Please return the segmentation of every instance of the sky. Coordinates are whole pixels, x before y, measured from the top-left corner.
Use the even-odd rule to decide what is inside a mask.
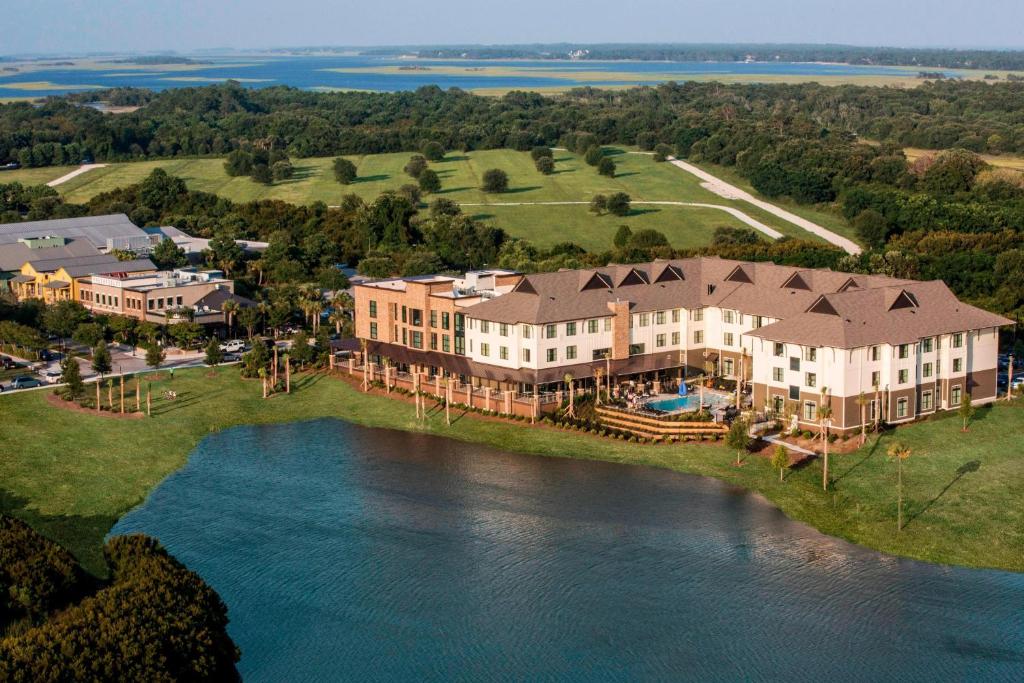
[[[583,0],[215,0],[0,0],[0,14],[6,27],[0,34],[0,54],[65,54],[95,52],[187,52],[211,48],[259,49],[272,47],[543,43],[672,42],[840,43],[857,45],[1024,48],[1024,0],[978,0],[967,4],[941,0]]]

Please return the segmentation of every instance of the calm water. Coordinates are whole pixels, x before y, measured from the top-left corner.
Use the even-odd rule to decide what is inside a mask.
[[[390,75],[367,73],[338,73],[324,70],[334,68],[366,68],[411,64],[406,59],[361,56],[298,57],[233,56],[201,59],[212,63],[194,71],[160,71],[158,67],[135,67],[128,69],[115,64],[105,69],[76,69],[58,66],[23,73],[0,71],[0,97],[18,97],[60,94],[74,90],[69,86],[142,87],[158,90],[175,87],[197,86],[229,78],[258,79],[244,84],[251,87],[287,85],[305,89],[320,88],[344,88],[381,91],[411,90],[421,86],[435,84],[445,88],[515,87],[522,88],[584,84],[598,86],[610,82],[552,79],[539,72],[536,76],[489,76],[471,73],[450,75],[421,71],[411,71]],[[919,70],[907,68],[800,63],[663,62],[575,62],[478,60],[416,60],[415,65],[429,67],[452,66],[467,69],[483,66],[490,67],[538,68],[562,72],[617,72],[670,74],[674,80],[683,81],[696,75],[719,74],[768,75],[897,75],[914,78]],[[18,82],[42,82],[55,84],[49,88],[27,90],[9,87]]]
[[[238,428],[211,436],[196,449],[188,463],[115,527],[114,533],[141,531],[154,535],[220,592],[230,609],[230,633],[243,651],[240,670],[249,681],[428,680],[806,680],[853,681],[1020,680],[1024,674],[1024,575],[947,568],[887,557],[826,537],[792,521],[756,497],[712,480],[639,467],[513,455],[435,438],[362,428],[327,420],[288,425]]]
[[[688,411],[694,411],[699,409],[701,401],[700,391],[694,391],[684,396],[679,396],[647,402],[646,406],[655,409],[670,412],[681,410]],[[729,404],[732,400],[731,396],[710,392],[704,392],[704,403],[709,404],[713,407],[718,405]]]

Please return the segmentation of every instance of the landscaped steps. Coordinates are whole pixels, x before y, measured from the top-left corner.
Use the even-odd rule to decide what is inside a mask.
[[[629,413],[605,407],[600,406],[595,409],[602,424],[607,427],[629,432],[635,435],[647,438],[657,438],[695,436],[722,435],[729,430],[725,425],[710,422],[683,422],[658,419]]]

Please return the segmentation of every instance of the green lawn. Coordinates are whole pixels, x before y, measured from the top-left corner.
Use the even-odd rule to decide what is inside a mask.
[[[181,466],[190,450],[208,433],[236,424],[273,422],[334,416],[365,425],[425,431],[508,450],[548,456],[586,458],[655,466],[713,476],[763,494],[789,515],[829,533],[888,552],[934,561],[1024,571],[1024,451],[1019,437],[1024,429],[1024,408],[1020,404],[981,410],[968,435],[961,434],[955,417],[905,427],[894,434],[915,450],[905,469],[908,526],[898,535],[895,529],[895,467],[884,455],[893,435],[886,435],[856,453],[832,458],[837,491],[827,494],[820,490],[821,468],[816,462],[792,472],[782,484],[763,457],[749,456],[745,467],[732,466],[733,453],[718,444],[640,446],[555,430],[467,417],[447,428],[438,416],[422,427],[416,424],[412,405],[376,395],[365,395],[341,381],[317,374],[299,377],[294,395],[262,400],[258,383],[239,379],[237,368],[220,368],[211,376],[203,369],[177,372],[172,385],[180,397],[174,402],[156,401],[152,419],[123,420],[65,411],[47,405],[45,391],[0,397],[4,428],[0,432],[0,510],[22,517],[72,550],[91,570],[101,569],[100,542],[116,519],[141,501],[163,477]],[[160,396],[170,380],[154,383],[154,396]]]
[[[76,169],[78,166],[54,166],[50,167],[30,168],[22,168],[14,170],[0,172],[0,184],[18,182],[25,186],[45,184],[70,172]]]
[[[608,148],[618,167],[616,178],[605,178],[570,152],[556,152],[556,173],[548,177],[537,172],[528,153],[505,150],[485,150],[466,153],[451,152],[445,160],[431,165],[441,176],[443,188],[439,195],[467,205],[466,211],[544,247],[568,239],[590,249],[608,248],[617,225],[626,224],[635,229],[654,228],[664,232],[675,247],[692,247],[706,244],[716,226],[742,227],[744,223],[722,211],[696,207],[637,205],[630,217],[594,217],[585,206],[499,206],[508,203],[551,202],[587,202],[597,193],[627,192],[636,201],[670,201],[695,202],[734,207],[786,234],[817,240],[814,236],[747,203],[724,199],[702,188],[695,177],[666,163],[656,163],[649,155],[631,154],[617,148]],[[359,181],[346,187],[333,179],[332,158],[295,159],[296,177],[266,187],[246,177],[228,177],[219,158],[191,158],[113,164],[84,173],[57,187],[68,201],[81,203],[104,191],[136,183],[158,167],[185,179],[191,189],[211,192],[241,202],[259,199],[279,199],[300,205],[320,201],[336,206],[345,193],[354,193],[370,201],[384,191],[414,181],[402,171],[411,154],[399,153],[349,157],[358,165]],[[480,191],[482,173],[490,168],[504,169],[510,177],[510,191],[497,196]],[[2,178],[24,182],[46,182],[67,172],[63,169],[25,169],[7,172]]]

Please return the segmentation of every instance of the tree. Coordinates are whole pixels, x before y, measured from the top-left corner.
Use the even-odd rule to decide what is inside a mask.
[[[601,147],[597,145],[594,145],[585,151],[584,158],[585,163],[592,166],[598,166],[604,157],[604,153]]]
[[[416,207],[421,201],[421,191],[418,185],[410,184],[403,184],[398,190],[398,195],[407,200],[411,206]]]
[[[648,151],[653,150],[657,140],[657,134],[651,131],[644,131],[637,134],[636,139],[636,144],[641,150]]]
[[[827,491],[829,484],[828,464],[829,432],[829,428],[831,424],[832,410],[828,404],[822,404],[818,411],[819,420],[823,442],[823,490]]]
[[[91,348],[96,346],[104,337],[104,330],[103,326],[95,322],[86,322],[78,325],[75,330],[72,336],[73,341],[77,344]]]
[[[154,369],[158,369],[165,359],[165,355],[162,349],[155,344],[149,344],[146,349],[145,361],[148,366]]]
[[[731,425],[726,437],[726,442],[729,447],[736,451],[736,460],[735,465],[740,466],[742,454],[746,452],[750,442],[749,429],[746,421],[742,419],[735,419]]]
[[[246,328],[247,338],[253,338],[254,331],[260,320],[260,313],[258,309],[253,306],[241,308],[238,314],[238,320],[240,325]]]
[[[891,230],[889,223],[883,215],[874,209],[866,209],[856,215],[852,221],[852,226],[863,242],[871,246],[880,247],[884,245]]]
[[[205,352],[205,357],[204,361],[207,366],[218,366],[224,359],[224,355],[220,348],[219,342],[215,337],[211,337],[207,345]]]
[[[294,168],[290,161],[285,159],[275,162],[271,167],[271,173],[274,181],[279,181],[291,178],[294,174]]]
[[[222,229],[209,240],[207,258],[213,264],[225,272],[225,277],[229,277],[244,257],[244,250]]]
[[[84,383],[82,379],[80,367],[74,355],[70,353],[65,356],[61,366],[61,382],[66,385],[65,392],[66,397],[72,400],[76,400],[84,394]]]
[[[549,156],[543,156],[536,159],[535,164],[536,170],[545,175],[550,175],[554,173],[555,169],[555,164],[553,158]]]
[[[157,245],[150,254],[151,259],[158,269],[166,270],[184,266],[188,264],[188,259],[183,248],[178,247],[171,239],[164,238]]]
[[[292,340],[292,344],[289,353],[290,358],[299,363],[300,368],[313,359],[314,353],[314,349],[309,343],[309,336],[303,331],[299,331]]]
[[[338,183],[346,185],[350,184],[357,179],[357,169],[355,164],[351,161],[342,157],[333,159],[333,169],[335,178]]]
[[[44,312],[42,318],[43,327],[49,332],[58,336],[62,339],[71,336],[79,325],[88,321],[89,313],[80,303],[69,300],[62,300],[47,307]]]
[[[225,321],[229,334],[233,333],[234,319],[240,309],[239,303],[233,299],[227,299],[221,306],[221,311],[225,316]]]
[[[251,173],[251,177],[253,181],[263,184],[268,185],[272,184],[274,178],[270,167],[266,164],[261,163],[253,166]]]
[[[498,169],[488,169],[483,175],[482,191],[489,193],[505,193],[508,189],[508,177],[505,171]]]
[[[252,155],[242,150],[234,150],[228,154],[227,158],[224,164],[225,172],[230,176],[235,177],[248,175],[252,173],[253,161]]]
[[[631,210],[631,199],[629,195],[623,192],[618,192],[611,195],[608,199],[607,206],[607,210],[614,215],[619,216],[625,216],[629,214]]]
[[[902,443],[898,442],[891,445],[888,450],[888,456],[896,460],[897,466],[897,490],[898,494],[897,509],[897,530],[901,531],[903,525],[902,522],[902,462],[908,459],[912,453],[912,449]]]
[[[666,144],[662,143],[654,147],[653,161],[658,162],[665,162],[672,154],[672,147]]]
[[[600,161],[597,167],[598,173],[603,176],[610,177],[615,177],[616,166],[613,160],[608,157],[603,157]]]
[[[441,190],[441,181],[439,175],[433,170],[428,168],[422,171],[418,179],[419,189],[424,193],[435,193]]]
[[[535,146],[530,150],[531,157],[535,162],[542,158],[551,158],[553,161],[553,152],[550,147],[542,146]]]
[[[574,378],[571,373],[566,373],[563,378],[568,394],[568,404],[565,416],[569,418],[575,418],[574,394],[575,396]]]
[[[597,215],[602,215],[607,209],[608,198],[602,194],[595,194],[592,199],[589,206],[589,210]]]
[[[962,432],[968,432],[968,424],[975,413],[975,408],[972,403],[972,399],[970,394],[965,392],[962,396],[960,404],[958,408],[958,414],[962,420]]]
[[[780,482],[784,481],[784,472],[789,466],[789,458],[787,449],[782,445],[778,445],[773,452],[770,463],[771,463],[772,467],[778,469]]]
[[[420,175],[428,166],[427,160],[424,156],[416,154],[412,156],[405,166],[404,170],[406,174],[413,178],[418,179]]]
[[[629,242],[632,236],[632,231],[628,225],[620,225],[617,230],[613,238],[613,245],[619,248],[624,248]]]
[[[439,162],[443,160],[445,155],[445,149],[439,142],[433,141],[429,141],[422,146],[421,152],[426,159],[433,162]]]
[[[93,351],[93,356],[91,364],[92,370],[101,376],[111,371],[112,367],[112,360],[111,355],[105,341],[100,341],[95,347]]]

